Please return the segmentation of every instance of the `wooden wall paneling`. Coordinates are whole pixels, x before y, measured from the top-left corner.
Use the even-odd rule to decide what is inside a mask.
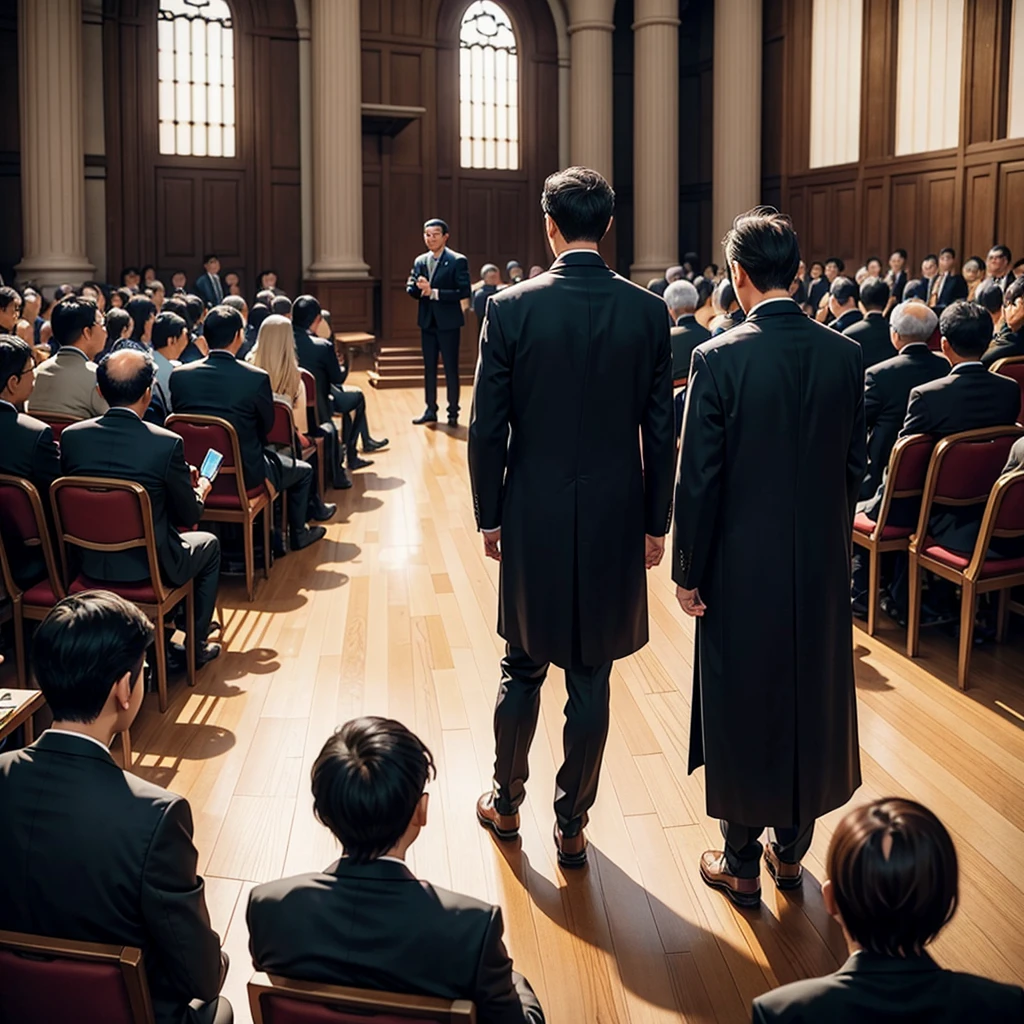
[[[787,0],[788,16],[786,26],[786,65],[789,73],[787,78],[785,130],[788,144],[784,150],[787,174],[795,174],[808,170],[810,151],[811,12],[812,4],[803,0]]]
[[[887,192],[884,179],[873,179],[864,182],[863,191],[863,211],[862,222],[863,226],[862,253],[865,258],[876,255],[883,260],[883,267],[890,250],[888,235],[888,223]]]
[[[784,211],[788,213],[797,232],[800,245],[801,255],[808,264],[817,257],[812,251],[811,237],[807,227],[805,195],[803,187],[791,187],[788,191]]]
[[[999,168],[999,187],[996,224],[995,240],[1008,246],[1014,254],[1020,254],[1024,249],[1024,159],[1001,164]]]
[[[944,246],[951,245],[960,252],[960,240],[957,179],[956,172],[952,170],[927,173],[920,175],[919,208],[919,231],[917,244],[920,249],[936,253]]]
[[[963,138],[968,146],[989,142],[1001,137],[1005,133],[1007,106],[1007,77],[1009,58],[1010,21],[1012,14],[1012,0],[967,0],[964,43],[965,54],[963,98]]]
[[[896,33],[897,15],[896,0],[865,0],[863,38],[861,116],[861,161],[884,159],[893,152],[896,71]]]
[[[6,98],[4,116],[0,122],[0,275],[9,283],[13,278],[13,268],[21,260],[23,253],[23,241],[20,158],[20,132],[18,47],[17,42],[17,0],[0,0],[0,53],[5,54],[0,64],[0,95]]]
[[[917,239],[918,211],[918,179],[914,176],[891,178],[890,199],[890,235],[892,248],[901,247],[908,250],[909,266],[908,274],[912,278],[918,276],[920,260],[924,254]]]
[[[993,164],[967,168],[966,175],[964,222],[964,256],[978,255],[983,258],[993,243],[995,235],[997,176],[998,166]]]
[[[831,190],[830,186],[819,186],[808,189],[806,210],[807,224],[806,229],[813,259],[824,259],[829,255],[833,255],[831,248],[833,244]]]
[[[679,149],[679,256],[695,250],[702,265],[710,261],[721,263],[720,240],[711,238],[710,202],[712,179],[712,107],[714,4],[688,4],[682,12],[679,36],[679,98],[680,116]],[[768,0],[778,4],[782,0]]]
[[[855,181],[835,185],[832,196],[832,225],[831,238],[833,249],[833,255],[839,255],[848,265],[848,271],[855,272],[857,261],[862,260],[860,232],[859,227],[858,186]]]
[[[382,29],[382,15],[386,6],[381,0],[361,0],[360,9],[360,19],[361,31],[364,36],[368,33],[380,33]],[[368,101],[364,95],[364,100]]]

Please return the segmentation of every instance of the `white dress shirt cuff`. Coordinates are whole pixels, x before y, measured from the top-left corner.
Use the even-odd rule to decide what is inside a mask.
[[[430,300],[438,300],[439,296],[438,288],[432,288],[430,294]]]

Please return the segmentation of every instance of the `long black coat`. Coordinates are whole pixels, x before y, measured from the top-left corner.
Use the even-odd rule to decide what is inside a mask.
[[[503,529],[498,631],[509,643],[524,648],[533,659],[568,667],[578,656],[587,667],[630,655],[648,641],[644,535],[664,536],[670,525],[674,436],[669,322],[662,299],[614,274],[596,252],[563,254],[547,273],[491,296],[482,330],[469,437],[469,461],[477,526]],[[574,615],[578,615],[579,651],[573,651]]]
[[[742,325],[696,348],[688,386],[675,503],[673,578],[684,589],[698,588],[708,610],[698,622],[691,719],[689,771],[705,763],[708,814],[742,824],[782,826],[806,823],[845,802],[860,783],[850,604],[850,538],[854,506],[866,463],[861,348],[844,336],[805,317],[791,300],[781,299],[757,307]]]

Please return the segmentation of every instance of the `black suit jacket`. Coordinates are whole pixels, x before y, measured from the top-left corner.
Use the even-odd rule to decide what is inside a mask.
[[[828,290],[829,284],[828,279],[823,276],[809,282],[807,289],[807,304],[812,307],[813,312],[817,312],[819,306],[822,298]]]
[[[929,279],[918,279],[909,280],[904,288],[903,297],[904,301],[914,298],[927,302],[929,295]]]
[[[264,448],[274,421],[273,394],[268,373],[248,363],[238,361],[231,353],[224,350],[214,350],[207,358],[175,369],[170,378],[171,398],[175,412],[217,416],[230,421],[238,434],[246,489],[254,489],[266,479]]]
[[[211,280],[210,275],[204,272],[195,282],[195,291],[204,301],[208,307],[216,304],[221,301],[226,293],[223,285],[218,276],[218,282],[220,285],[220,298],[218,299],[216,287],[215,283]]]
[[[648,641],[644,534],[664,536],[669,525],[675,447],[669,321],[663,299],[611,272],[597,252],[563,253],[549,271],[491,297],[482,331],[469,437],[469,462],[477,526],[485,529],[502,526],[502,562],[499,596],[499,634],[537,659],[565,667],[574,661],[593,667],[634,652]]]
[[[839,970],[830,975],[790,983],[758,997],[753,1002],[753,1024],[910,1024],[962,1024],[969,1021],[1016,1022],[1024,1021],[1024,991],[1019,986],[1003,984],[974,975],[941,969],[928,955],[902,959],[862,951],[853,954]]]
[[[874,496],[882,480],[893,448],[905,419],[910,393],[914,388],[949,374],[949,366],[945,359],[932,352],[924,342],[904,347],[899,353],[867,370],[865,374],[865,419],[868,432],[868,462],[859,500],[867,500]]]
[[[170,431],[139,419],[130,409],[113,408],[99,418],[72,424],[62,433],[61,456],[63,470],[66,475],[127,479],[141,484],[149,494],[161,570],[168,582],[178,587],[189,579],[188,548],[175,527],[193,528],[202,516],[203,505],[192,486],[181,438]],[[148,562],[142,548],[106,553],[81,549],[82,567],[87,575],[99,580],[127,582],[149,578]]]
[[[489,296],[497,293],[500,290],[498,285],[482,285],[473,293],[472,300],[472,306],[478,321],[482,322],[485,314],[487,300]]]
[[[419,303],[417,322],[420,329],[457,330],[465,324],[460,300],[470,298],[471,285],[468,261],[465,256],[446,247],[442,252],[431,282],[431,287],[438,289],[438,299],[423,297],[416,283],[418,276],[430,277],[428,269],[428,252],[416,258],[407,283],[407,293]]]
[[[674,382],[687,378],[694,348],[711,337],[710,332],[698,322],[693,314],[681,316],[669,333],[672,352],[672,374]]]
[[[904,290],[908,281],[907,273],[904,269],[894,275],[890,269],[885,278],[890,287],[891,296],[895,303],[903,302]]]
[[[1004,323],[997,332],[986,352],[982,355],[981,360],[985,366],[989,367],[998,360],[1007,357],[1024,355],[1024,331],[1017,335],[1010,330]]]
[[[840,333],[845,333],[847,329],[856,324],[861,323],[864,319],[863,313],[856,309],[852,309],[844,313],[839,317],[833,320],[828,326]]]
[[[871,311],[860,320],[846,327],[842,332],[861,346],[865,370],[892,357],[896,351],[891,341],[889,324],[881,312]]]
[[[968,285],[965,278],[960,273],[951,273],[946,275],[944,280],[940,284],[934,307],[936,314],[940,315],[943,310],[957,300],[966,299],[968,294]]]
[[[474,1000],[480,1024],[543,1024],[544,1014],[528,982],[514,972],[502,939],[503,926],[500,908],[418,881],[403,863],[381,860],[359,865],[343,858],[321,872],[281,879],[255,887],[250,896],[247,913],[251,952],[255,969],[304,980],[424,994],[441,998]]]
[[[317,409],[318,421],[323,424],[331,423],[333,408],[331,398],[331,385],[342,386],[348,374],[341,367],[332,341],[315,337],[305,330],[295,326],[293,330],[297,357],[300,367],[312,373],[316,381]]]
[[[0,851],[0,928],[77,940],[141,947],[158,1024],[182,1023],[190,999],[212,1000],[220,990],[220,941],[210,925],[202,878],[197,875],[197,853],[192,840],[192,819],[188,801],[120,769],[108,753],[89,740],[49,730],[28,748],[0,755],[0,819],[5,825]]]

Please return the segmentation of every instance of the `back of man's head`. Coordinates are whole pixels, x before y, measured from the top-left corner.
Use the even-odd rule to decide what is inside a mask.
[[[325,744],[312,769],[312,787],[315,815],[340,841],[347,857],[356,863],[365,863],[381,857],[394,847],[406,833],[428,781],[435,773],[432,753],[415,735],[399,722],[379,717],[363,717],[347,722]]]
[[[910,957],[921,954],[953,916],[958,906],[958,859],[950,835],[932,812],[916,802],[899,798],[887,798],[853,809],[842,819],[832,837],[827,856],[826,871],[834,900],[848,935],[865,950],[889,957]]]
[[[155,304],[148,298],[144,296],[133,296],[128,302],[125,308],[132,320],[133,325],[131,335],[134,340],[143,340],[145,327],[150,318],[154,317],[157,311]]]
[[[720,309],[727,312],[737,303],[737,300],[734,287],[728,279],[723,279],[717,286],[714,293],[714,301],[716,306]]]
[[[32,663],[37,681],[56,722],[90,723],[100,715],[109,697],[112,686],[128,672],[133,687],[139,684],[145,652],[153,641],[154,631],[150,622],[134,605],[110,592],[92,591],[64,598],[54,606],[36,632],[33,644]]]
[[[317,319],[321,314],[322,308],[317,298],[311,295],[305,294],[296,298],[292,306],[292,319],[294,326],[302,330],[310,330]]]
[[[987,311],[977,304],[962,299],[945,308],[939,322],[941,336],[947,341],[955,353],[963,359],[978,360],[988,347],[993,335],[993,321]]]
[[[787,290],[797,273],[800,260],[798,240],[789,217],[770,207],[758,207],[737,217],[723,240],[726,262],[729,267],[736,263],[744,270],[752,285],[761,293],[776,290]]]
[[[74,344],[81,339],[83,331],[96,325],[97,305],[93,300],[70,296],[63,299],[55,305],[51,314],[51,324],[53,337],[61,347]]]
[[[859,295],[859,287],[856,282],[847,277],[839,276],[830,285],[830,294],[838,306],[843,307],[856,302]]]
[[[293,305],[291,301],[287,296],[280,295],[272,297],[270,308],[271,313],[283,316],[291,316]]]
[[[1018,300],[1024,299],[1024,276],[1016,278],[1006,289],[1002,296],[1003,305],[1013,306]],[[989,289],[991,291],[999,291],[998,286],[994,286]]]
[[[187,328],[187,324],[184,318],[173,312],[162,311],[156,318],[153,325],[151,337],[151,343],[154,350],[161,350],[176,341]]]
[[[665,280],[670,283],[680,280],[685,276],[683,268],[681,265],[674,265],[667,268],[665,272]]]
[[[155,373],[154,363],[150,353],[141,348],[133,346],[121,348],[104,356],[97,366],[97,382],[100,392],[110,407],[117,408],[133,406],[141,400],[152,385]]]
[[[244,319],[247,312],[247,305],[244,299],[238,295],[228,295],[223,298],[222,304],[236,310]]]
[[[927,343],[931,338],[938,323],[938,319],[933,309],[920,301],[912,300],[898,304],[893,310],[890,319],[890,328],[898,337],[902,346],[921,342]]]
[[[677,280],[672,282],[666,287],[663,297],[668,308],[676,318],[682,315],[694,312],[698,305],[698,293],[693,284],[685,280]]]
[[[219,305],[210,310],[204,322],[203,335],[210,349],[216,350],[229,348],[244,327],[241,315],[238,311],[227,306]]]
[[[187,307],[190,327],[193,327],[200,322],[203,318],[206,308],[204,300],[199,296],[192,294],[188,294],[184,300]]]
[[[867,277],[860,286],[859,297],[861,305],[868,311],[883,311],[888,302],[891,294],[889,285],[885,280],[879,277]]]
[[[991,284],[987,287],[977,289],[973,301],[992,315],[1000,315],[1004,304],[1004,295],[1003,290],[999,285]]]
[[[599,242],[606,232],[614,211],[615,193],[601,174],[589,168],[575,166],[550,174],[545,181],[542,197],[542,209],[555,223],[565,242]]]
[[[32,359],[32,350],[28,343],[13,335],[0,334],[0,391],[6,388],[12,376],[20,378],[25,375],[28,362]],[[31,368],[27,372],[31,374]]]
[[[257,294],[255,298],[255,303],[261,303],[269,307],[275,296],[275,292],[271,289],[262,289]]]

